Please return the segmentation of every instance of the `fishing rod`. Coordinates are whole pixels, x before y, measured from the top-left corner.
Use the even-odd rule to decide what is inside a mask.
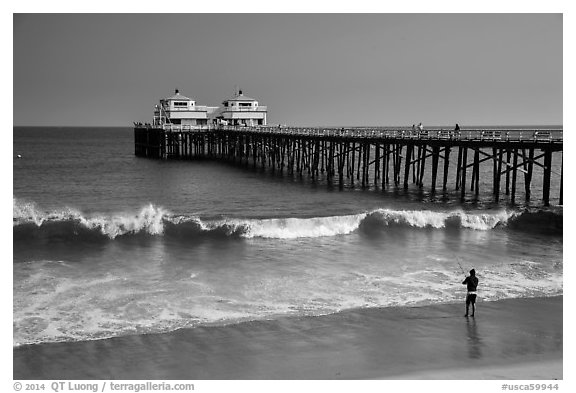
[[[460,263],[459,258],[459,257],[455,255],[457,260],[457,263],[461,270],[464,275],[466,275],[466,273]]]

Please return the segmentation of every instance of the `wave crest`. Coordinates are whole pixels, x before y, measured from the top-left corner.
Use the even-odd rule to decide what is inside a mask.
[[[161,235],[164,231],[164,220],[170,216],[167,211],[151,204],[141,209],[139,213],[133,214],[127,214],[123,213],[111,216],[99,215],[87,217],[80,212],[70,208],[64,210],[45,212],[41,211],[35,203],[14,200],[13,207],[13,226],[17,232],[27,230],[36,232],[43,229],[55,230],[64,235],[68,230],[74,234],[87,231],[99,233],[111,239],[128,234],[146,233],[152,235]],[[32,224],[37,228],[31,228]]]
[[[91,230],[98,230],[104,235],[112,239],[122,235],[139,233],[143,232],[152,235],[161,235],[164,231],[164,221],[168,213],[163,209],[150,204],[142,209],[139,213],[134,216],[121,215],[109,217],[105,216],[99,216],[90,218],[86,218],[81,215],[78,219],[80,224]]]
[[[42,212],[35,204],[14,200],[14,227],[15,239],[33,237],[39,234],[43,237],[58,236],[99,236],[110,239],[131,235],[166,236],[181,238],[188,238],[196,236],[207,236],[282,239],[309,238],[346,235],[359,230],[365,233],[374,233],[388,230],[392,226],[394,230],[411,229],[466,229],[486,231],[501,227],[509,227],[515,230],[553,231],[562,233],[562,215],[547,212],[511,211],[503,210],[492,213],[455,211],[445,212],[426,210],[403,210],[379,209],[369,212],[352,215],[302,218],[231,219],[209,220],[194,216],[174,215],[164,208],[149,204],[136,213],[121,213],[114,215],[99,215],[87,216],[70,208],[60,211]]]

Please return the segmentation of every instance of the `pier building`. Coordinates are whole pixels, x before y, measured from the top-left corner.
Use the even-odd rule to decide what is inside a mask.
[[[242,90],[239,90],[233,97],[222,102],[222,106],[218,111],[216,118],[222,120],[225,124],[232,125],[255,126],[263,126],[267,125],[267,107],[260,105],[256,99],[245,96]]]
[[[267,126],[267,107],[259,104],[256,99],[245,96],[242,90],[237,91],[232,98],[223,101],[221,107],[197,105],[196,101],[183,95],[176,89],[174,95],[160,100],[159,104],[155,106],[152,126],[165,127],[183,126],[186,128],[190,128],[206,126],[212,124],[217,124],[241,126]]]
[[[155,106],[153,124],[155,126],[173,125],[196,126],[203,126],[208,125],[212,118],[212,114],[216,112],[219,107],[214,107],[197,105],[195,100],[180,94],[177,88],[174,95],[160,100],[159,105]]]

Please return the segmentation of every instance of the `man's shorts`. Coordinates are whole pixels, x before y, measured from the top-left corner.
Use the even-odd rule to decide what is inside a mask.
[[[468,294],[466,298],[466,304],[471,304],[469,303],[475,304],[476,299],[477,295],[475,294]]]

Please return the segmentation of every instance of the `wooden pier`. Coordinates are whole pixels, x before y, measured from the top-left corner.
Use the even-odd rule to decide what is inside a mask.
[[[385,188],[391,186],[407,189],[410,182],[423,189],[425,177],[429,182],[430,191],[456,189],[459,193],[461,200],[465,200],[468,191],[478,197],[480,190],[480,173],[486,173],[486,165],[492,176],[492,194],[497,203],[503,190],[513,205],[516,201],[518,177],[523,175],[524,197],[530,201],[532,180],[535,167],[542,169],[542,202],[549,206],[552,176],[559,177],[559,204],[563,205],[563,131],[558,129],[469,129],[458,131],[439,129],[416,132],[409,129],[376,128],[370,127],[337,128],[281,127],[259,126],[255,127],[215,126],[192,127],[170,125],[164,126],[137,125],[134,130],[136,156],[160,159],[208,159],[223,160],[256,168],[268,168],[273,172],[316,178],[323,176],[329,181],[342,187],[346,184],[366,187],[372,184]],[[553,169],[553,160],[560,160],[559,171]]]

